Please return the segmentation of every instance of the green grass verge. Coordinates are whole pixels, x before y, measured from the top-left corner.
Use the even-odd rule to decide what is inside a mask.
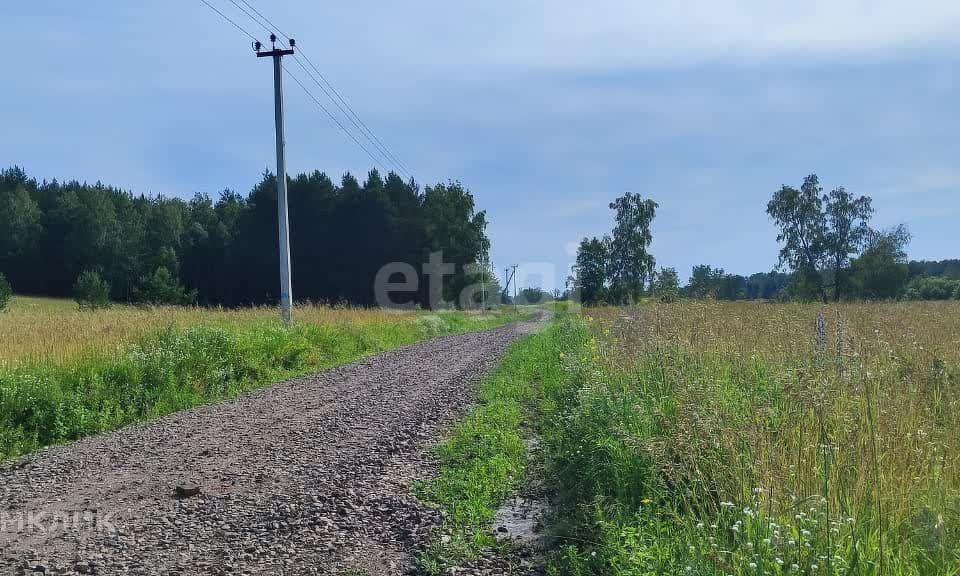
[[[557,507],[553,531],[561,544],[551,559],[548,574],[630,576],[670,574],[689,576],[881,576],[960,575],[960,503],[945,464],[910,468],[911,482],[929,482],[935,489],[910,503],[917,511],[894,509],[892,492],[878,500],[860,495],[873,489],[869,460],[839,460],[847,444],[870,447],[869,434],[852,434],[838,440],[848,430],[865,430],[871,418],[889,417],[893,412],[871,416],[865,393],[848,393],[870,377],[864,372],[834,388],[818,384],[837,374],[836,366],[793,366],[781,358],[766,358],[751,349],[699,353],[689,344],[644,348],[637,336],[645,327],[624,328],[595,325],[588,329],[579,319],[568,319],[582,344],[563,364],[568,377],[540,402],[541,444]],[[940,362],[933,371],[921,365],[923,384],[913,396],[936,390],[922,405],[933,412],[938,398],[950,398],[957,388]],[[870,369],[894,375],[891,394],[909,385],[910,358],[901,349],[893,363],[884,356],[868,365]],[[946,421],[918,418],[929,437],[948,427]],[[814,375],[816,397],[798,386],[801,369]],[[784,481],[774,482],[774,464],[791,471]],[[897,413],[908,413],[908,401],[900,400]],[[881,460],[888,470],[898,464],[892,459]],[[904,431],[905,442],[919,426]],[[840,407],[831,421],[832,406]],[[850,363],[847,372],[860,370]]]
[[[440,476],[423,488],[424,497],[444,510],[443,538],[420,559],[426,573],[439,573],[493,544],[490,524],[497,506],[532,475],[521,442],[528,432],[539,435],[543,478],[554,506],[549,531],[555,546],[548,559],[547,573],[553,575],[643,576],[665,574],[692,576],[908,576],[960,574],[960,502],[956,490],[956,451],[929,448],[952,445],[951,422],[942,407],[957,405],[955,368],[915,343],[894,349],[883,339],[866,365],[847,355],[844,373],[810,355],[790,356],[803,332],[786,331],[780,341],[759,344],[737,333],[715,332],[722,346],[707,346],[672,332],[685,317],[675,310],[674,325],[633,321],[642,311],[605,311],[607,323],[562,314],[547,331],[519,342],[481,389],[481,403],[439,449]],[[882,464],[887,479],[915,489],[910,500],[874,481]],[[870,403],[881,392],[888,407],[883,411]],[[887,423],[882,434],[869,435],[874,422]],[[919,459],[924,449],[938,455],[936,460]],[[893,459],[904,442],[910,454]],[[910,350],[931,354],[918,360]]]
[[[439,574],[445,569],[476,557],[481,550],[496,544],[491,526],[497,507],[524,484],[528,463],[524,439],[536,432],[534,424],[544,392],[565,387],[561,382],[567,376],[561,367],[564,350],[573,346],[573,340],[565,331],[570,325],[554,323],[541,331],[525,337],[513,345],[501,363],[481,384],[476,407],[452,431],[450,437],[435,449],[440,466],[437,477],[418,486],[418,494],[422,501],[442,511],[441,537],[419,558],[420,569],[427,574]]]
[[[186,328],[168,328],[154,332],[119,350],[116,354],[86,356],[63,365],[46,361],[0,368],[0,459],[26,454],[43,447],[107,431],[213,401],[233,397],[245,391],[289,378],[344,364],[369,355],[441,335],[493,327],[518,319],[510,314],[475,316],[461,313],[428,314],[417,319],[374,324],[358,327],[300,323],[292,331],[271,323],[240,327],[202,325]]]

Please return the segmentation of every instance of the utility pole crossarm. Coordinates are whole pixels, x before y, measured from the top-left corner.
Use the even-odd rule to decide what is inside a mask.
[[[277,57],[289,55],[294,55],[294,49],[274,49],[266,52],[260,51],[256,52],[257,57]]]

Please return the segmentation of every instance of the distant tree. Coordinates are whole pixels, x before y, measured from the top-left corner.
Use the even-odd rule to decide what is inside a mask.
[[[608,247],[609,239],[599,239],[595,237],[590,239],[584,238],[580,243],[574,268],[575,284],[580,293],[580,300],[585,304],[599,303],[605,299],[606,292],[609,251]]]
[[[137,293],[137,301],[152,305],[190,305],[196,301],[196,293],[186,291],[178,282],[175,276],[165,266],[159,266],[154,273],[144,278]]]
[[[747,290],[747,279],[743,276],[731,274],[723,274],[717,282],[716,297],[722,300],[740,300],[746,298]]]
[[[941,300],[960,299],[960,280],[956,280],[944,277],[919,277],[910,281],[905,293],[905,298],[909,300]]]
[[[36,240],[42,229],[41,222],[41,212],[25,186],[21,184],[13,188],[0,187],[0,262],[22,255]]]
[[[647,251],[652,241],[651,224],[656,215],[657,203],[652,200],[644,200],[640,195],[628,192],[608,206],[616,212],[615,226],[609,248],[608,271],[611,293],[619,302],[632,302],[639,299],[648,280],[654,273],[656,259]]]
[[[951,260],[933,261],[912,261],[908,263],[910,279],[921,276],[948,277],[946,278],[960,279],[960,259],[949,259]]]
[[[823,197],[826,223],[823,232],[823,245],[827,261],[832,273],[833,301],[838,301],[848,292],[848,282],[847,273],[851,256],[859,253],[871,237],[872,233],[869,223],[873,215],[872,200],[866,196],[855,197],[840,186]]]
[[[7,307],[13,295],[12,288],[9,282],[6,278],[4,274],[0,273],[0,311],[4,311]]]
[[[693,267],[692,273],[685,291],[688,297],[701,299],[711,297],[716,298],[718,287],[724,275],[723,269],[717,268],[715,269],[708,265],[698,265]]]
[[[794,273],[793,289],[802,297],[810,292],[826,302],[827,295],[820,269],[827,253],[825,239],[827,222],[823,209],[822,189],[817,175],[811,174],[805,178],[800,190],[784,185],[767,204],[767,213],[779,229],[777,241],[783,244],[780,251],[780,265],[789,267]]]
[[[660,302],[669,303],[679,301],[680,295],[679,277],[675,268],[663,268],[655,276],[652,285],[653,292]]]
[[[102,308],[106,308],[110,306],[110,285],[102,278],[98,272],[91,270],[87,270],[80,273],[74,285],[74,298],[80,309],[88,309],[93,310]]]
[[[910,234],[906,227],[902,225],[891,230],[872,233],[862,254],[851,263],[851,285],[857,296],[866,299],[896,299],[904,292],[909,276],[909,270],[906,260],[906,247],[910,240]]]
[[[773,271],[769,273],[759,273],[753,274],[746,280],[746,293],[745,298],[753,300],[773,300],[781,298],[790,281],[789,275],[779,272]]]
[[[494,270],[490,267],[488,258],[480,257],[481,262],[487,262],[486,268],[480,263],[467,266],[466,279],[469,289],[460,296],[471,298],[466,302],[460,304],[464,307],[480,307],[484,298],[488,308],[498,305],[503,301],[503,288]]]
[[[457,181],[426,188],[423,200],[423,205],[428,251],[433,252],[443,251],[444,262],[452,263],[456,266],[454,274],[446,278],[443,287],[443,299],[450,302],[458,302],[461,291],[469,284],[466,274],[465,265],[476,263],[481,255],[489,249],[489,242],[485,234],[487,223],[485,211],[476,212],[473,194]]]
[[[520,304],[541,304],[549,301],[553,299],[552,295],[539,287],[526,287],[521,290],[518,296]]]
[[[201,194],[188,201],[177,198],[139,196],[100,184],[45,182],[39,184],[17,167],[0,171],[0,268],[21,291],[54,296],[68,296],[81,271],[96,270],[111,288],[113,299],[131,301],[140,297],[144,282],[157,280],[156,271],[163,267],[187,296],[194,290],[200,302],[233,306],[276,302],[278,289],[276,271],[279,267],[275,177],[267,171],[246,196],[226,190],[216,202]],[[296,299],[373,305],[375,273],[387,262],[406,262],[419,272],[432,251],[442,251],[446,262],[456,264],[456,274],[444,278],[443,291],[447,300],[455,300],[473,280],[471,267],[489,247],[485,213],[476,209],[471,193],[457,182],[434,186],[423,195],[415,182],[371,171],[363,185],[348,173],[337,186],[323,173],[316,171],[288,179],[291,255]],[[419,288],[410,294],[411,301],[428,304],[426,277],[420,277]]]

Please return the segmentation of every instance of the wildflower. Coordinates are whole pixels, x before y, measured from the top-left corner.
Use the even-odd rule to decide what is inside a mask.
[[[775,561],[779,566],[783,566],[784,565],[784,561],[779,557],[777,557],[776,556]]]
[[[697,529],[703,530],[702,529],[704,528],[704,524],[701,522],[700,522],[696,525]]]
[[[757,564],[755,562],[751,562],[749,565],[749,566],[751,569],[755,569],[757,568]]]
[[[818,569],[818,565],[816,564],[811,564],[811,569],[812,571],[816,571]]]
[[[799,570],[799,565],[795,563],[794,562],[791,566],[791,569],[796,571]]]

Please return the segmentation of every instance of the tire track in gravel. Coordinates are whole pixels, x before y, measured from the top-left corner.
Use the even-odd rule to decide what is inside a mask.
[[[471,401],[474,384],[497,363],[510,343],[540,322],[523,322],[487,331],[448,336],[390,351],[350,365],[254,391],[238,398],[177,413],[150,423],[80,440],[0,465],[0,574],[119,574],[338,574],[350,569],[376,574],[401,574],[410,570],[415,551],[426,545],[438,518],[414,499],[410,483],[430,465],[425,451]],[[174,487],[187,480],[201,485],[202,493],[194,498],[175,499]]]

